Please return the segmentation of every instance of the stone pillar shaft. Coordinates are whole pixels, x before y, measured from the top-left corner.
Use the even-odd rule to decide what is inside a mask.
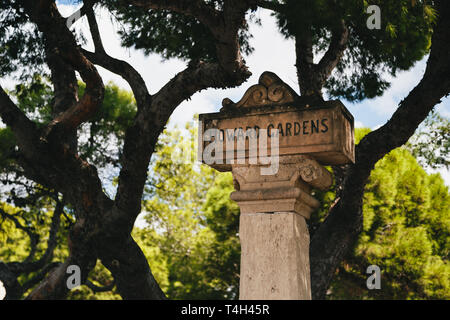
[[[278,174],[266,176],[260,174],[260,165],[233,165],[232,169],[236,191],[231,194],[231,199],[237,202],[241,210],[240,224],[241,258],[240,299],[245,300],[259,299],[264,300],[304,300],[311,299],[309,256],[309,234],[306,222],[312,212],[319,206],[319,202],[310,195],[312,186],[322,189],[326,189],[330,186],[332,181],[331,174],[314,160],[305,156],[280,157]]]
[[[292,212],[277,212],[272,214],[263,213],[247,214],[241,215],[240,220],[241,258],[240,299],[245,300],[257,299],[262,300],[307,300],[311,299],[309,260],[309,237],[305,217]]]

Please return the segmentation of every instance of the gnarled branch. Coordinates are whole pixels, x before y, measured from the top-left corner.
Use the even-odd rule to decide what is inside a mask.
[[[86,14],[87,16],[91,34],[94,42],[95,52],[90,52],[86,50],[82,50],[82,53],[93,63],[101,66],[110,71],[119,75],[128,82],[136,99],[138,108],[141,108],[149,102],[150,96],[144,80],[138,72],[127,62],[109,56],[104,49],[92,5],[91,5],[86,8]]]
[[[349,35],[349,31],[344,20],[341,20],[339,23],[337,28],[332,31],[332,36],[330,44],[328,49],[325,54],[317,65],[316,71],[322,86],[323,86],[328,77],[330,76],[332,71],[336,66],[339,62],[342,57],[347,46]]]
[[[101,287],[96,285],[88,279],[87,279],[85,283],[85,285],[95,293],[106,292],[110,291],[114,288],[115,284],[115,282],[113,281],[109,284]]]
[[[48,42],[66,62],[79,72],[81,77],[86,84],[85,94],[77,104],[69,108],[64,112],[56,117],[48,126],[46,132],[47,137],[56,128],[64,132],[67,132],[77,128],[80,124],[91,118],[99,108],[103,99],[104,89],[103,82],[94,65],[84,57],[76,43],[74,37],[65,24],[65,19],[61,17],[55,3],[51,1],[30,2],[21,0],[22,4],[31,19],[46,36]]]
[[[25,232],[28,236],[30,240],[30,251],[23,263],[20,263],[16,262],[13,264],[18,264],[20,265],[29,263],[34,257],[37,250],[37,245],[39,242],[39,236],[33,229],[33,228],[25,226],[18,220],[16,216],[8,213],[1,208],[0,209],[0,215],[3,219],[7,219],[13,222],[16,228]],[[8,268],[12,265],[8,264]],[[11,271],[15,272],[15,270]]]
[[[259,7],[270,10],[275,12],[282,13],[286,12],[286,5],[282,3],[278,2],[271,1],[265,0],[256,0],[256,3]]]
[[[355,242],[362,228],[362,199],[368,178],[377,161],[392,150],[406,143],[420,124],[442,98],[450,93],[450,62],[448,58],[450,51],[450,3],[446,1],[438,1],[439,20],[433,34],[431,50],[424,76],[420,82],[399,105],[399,107],[388,122],[383,126],[364,137],[356,148],[356,163],[350,166],[344,181],[340,199],[332,209],[323,223],[315,233],[311,241],[310,250],[312,294],[314,299],[320,299],[324,297],[336,269],[344,256]]]
[[[132,0],[128,2],[130,2],[135,5],[141,7],[149,9],[164,10],[168,10],[179,13],[195,17],[197,19],[202,23],[210,28],[214,28],[221,19],[220,14],[216,9],[201,0]]]

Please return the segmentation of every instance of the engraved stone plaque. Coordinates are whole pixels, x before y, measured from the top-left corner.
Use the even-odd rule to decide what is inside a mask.
[[[258,148],[259,144],[250,144],[250,137],[255,136],[260,139],[262,133],[267,135],[267,142],[268,154],[271,155],[271,139],[278,138],[279,156],[309,155],[323,165],[339,165],[355,162],[354,138],[354,118],[340,101],[325,101],[309,105],[304,99],[296,96],[295,92],[275,75],[266,71],[260,78],[260,84],[250,87],[241,101],[235,104],[228,99],[223,100],[224,108],[218,113],[200,114],[199,119],[201,123],[199,135],[199,157],[203,152],[205,147],[215,139],[221,140],[223,145],[223,158],[210,166],[222,171],[231,171],[231,163],[241,158],[251,159],[252,154],[259,154],[257,149],[255,153],[249,152],[253,149]],[[208,134],[208,129],[216,129],[221,133],[210,141],[205,141],[204,136]],[[227,142],[229,147],[231,139],[235,141],[231,143],[234,152],[226,152]]]

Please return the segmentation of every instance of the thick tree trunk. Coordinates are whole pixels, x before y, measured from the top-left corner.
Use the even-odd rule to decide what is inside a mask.
[[[80,266],[82,284],[86,281],[98,257],[112,273],[119,291],[124,299],[161,299],[166,298],[155,280],[144,255],[130,235],[135,220],[141,209],[141,200],[150,159],[159,136],[172,113],[179,104],[201,90],[211,87],[227,88],[240,84],[250,76],[239,51],[238,31],[242,24],[249,5],[246,1],[237,1],[225,6],[223,11],[218,11],[201,1],[191,2],[187,5],[178,1],[140,1],[140,5],[154,9],[170,9],[180,13],[194,16],[208,27],[216,37],[219,62],[193,64],[173,78],[154,96],[150,95],[141,76],[129,64],[111,57],[104,51],[92,7],[93,1],[87,1],[82,11],[87,15],[95,46],[95,52],[87,52],[77,46],[72,34],[67,28],[53,1],[45,0],[37,2],[20,1],[25,10],[46,38],[47,59],[52,71],[52,81],[59,81],[55,88],[54,120],[42,133],[14,104],[4,91],[0,89],[0,115],[14,133],[22,154],[20,162],[28,178],[64,194],[75,209],[76,221],[69,235],[69,258],[52,271],[46,279],[30,294],[29,299],[63,299],[68,291],[66,282],[69,275],[66,271],[69,265]],[[73,145],[67,145],[67,137],[73,136],[74,130],[98,109],[103,98],[103,84],[93,63],[98,64],[120,75],[129,82],[137,101],[138,111],[133,124],[126,132],[116,198],[112,200],[105,195],[95,167],[82,160],[77,154]],[[78,71],[86,84],[86,91],[80,101],[76,101],[76,88],[73,75],[74,70]]]
[[[296,62],[297,74],[300,92],[301,96],[313,96],[322,98],[322,86],[318,78],[314,62],[313,61],[313,50],[312,39],[310,30],[305,31],[305,32],[296,36],[295,38]]]
[[[152,275],[151,271],[146,258],[141,250],[129,234],[125,239],[112,240],[113,242],[108,241],[107,246],[100,249],[100,258],[102,262],[111,272],[114,278],[119,293],[123,299],[142,299],[157,300],[166,299],[165,295]]]
[[[304,30],[295,36],[296,62],[297,74],[301,96],[309,96],[319,100],[323,100],[322,95],[322,89],[329,76],[340,60],[347,46],[349,32],[344,20],[341,20],[332,31],[332,36],[330,44],[326,52],[320,61],[315,65],[314,60],[313,47],[311,30]]]
[[[11,271],[5,263],[0,262],[0,279],[6,291],[6,296],[3,298],[6,300],[17,300],[21,298],[23,294],[23,290],[17,279],[17,275],[12,272]]]
[[[450,4],[444,0],[439,7],[439,20],[433,35],[431,51],[424,77],[421,81],[400,104],[398,109],[387,123],[377,130],[368,134],[358,145],[356,149],[356,163],[348,168],[340,195],[325,221],[314,234],[310,247],[312,294],[314,299],[324,299],[336,269],[346,254],[352,249],[362,228],[363,215],[362,208],[364,189],[370,174],[377,161],[392,150],[405,144],[419,125],[439,101],[450,92],[450,62],[448,58],[450,54]]]

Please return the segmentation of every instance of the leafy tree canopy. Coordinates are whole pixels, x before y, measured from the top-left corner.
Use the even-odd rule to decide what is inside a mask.
[[[319,55],[323,54],[331,43],[333,33],[344,20],[349,32],[346,52],[325,84],[329,96],[355,101],[380,96],[391,83],[385,79],[386,73],[395,76],[399,70],[407,70],[424,57],[430,49],[432,29],[437,17],[432,0],[378,0],[370,1],[348,0],[342,1],[314,0],[271,1],[275,4],[284,4],[283,9],[275,13],[281,33],[288,38],[302,37],[307,31],[311,35],[314,52]],[[121,25],[119,33],[124,46],[143,50],[145,54],[155,53],[160,54],[164,59],[177,58],[188,61],[216,61],[216,50],[210,31],[195,18],[174,12],[162,10],[148,10],[115,0],[103,0],[98,3],[112,12],[114,17]],[[18,71],[22,77],[30,77],[37,71],[44,72],[44,40],[15,0],[7,0],[0,5],[0,68],[2,76]],[[366,10],[369,5],[378,5],[381,10],[381,30],[368,29],[366,24],[369,16]],[[253,51],[250,41],[251,37],[247,23],[238,35],[242,51],[248,55]],[[214,8],[220,9],[224,6],[222,0],[204,1]],[[253,15],[249,15],[249,21],[257,21]],[[81,44],[83,38],[79,36]]]
[[[438,174],[427,174],[406,148],[398,148],[383,158],[372,172],[364,197],[364,229],[355,247],[338,269],[328,299],[448,299],[450,290],[450,267],[448,263],[450,226],[450,193]],[[195,169],[192,164],[181,164],[167,158],[178,149],[186,150],[186,144],[193,143],[181,136],[179,131],[166,131],[157,152],[158,158],[154,163],[153,182],[155,189],[150,199],[145,201],[146,217],[150,227],[135,233],[151,258],[152,268],[159,271],[158,276],[168,297],[182,299],[229,299],[238,297],[240,253],[238,233],[239,207],[228,198],[233,189],[231,173],[218,173],[206,166]],[[314,194],[322,203],[321,208],[311,217],[310,226],[323,219],[335,197],[333,190]],[[374,263],[382,269],[382,289],[369,291],[366,286],[366,268]],[[371,130],[357,129],[357,142]]]
[[[122,40],[122,45],[126,47],[132,47],[143,50],[145,54],[156,53],[161,55],[164,59],[177,58],[187,61],[217,61],[216,50],[211,32],[195,18],[181,14],[164,10],[147,10],[131,6],[124,6],[121,1],[109,0],[103,0],[102,3],[110,10],[114,13],[114,16],[124,27],[118,32]],[[248,31],[248,24],[239,33],[240,44],[244,53],[250,54],[253,50],[249,43],[251,35]],[[211,0],[206,2],[213,7],[219,10],[223,9],[223,0]]]
[[[47,189],[27,179],[18,162],[19,156],[14,136],[9,127],[0,128],[0,180],[2,184],[0,206],[0,260],[10,264],[35,261],[39,261],[46,253],[49,244],[47,240],[52,229],[56,234],[56,247],[51,250],[51,259],[29,272],[23,272],[19,275],[18,280],[23,289],[22,295],[26,295],[46,274],[49,270],[68,256],[67,238],[69,228],[73,225],[75,218],[73,208],[69,205],[65,205],[60,215],[64,216],[53,227],[56,203],[63,201],[56,191]],[[121,145],[126,131],[136,112],[136,104],[132,94],[111,83],[105,87],[105,97],[99,112],[79,129],[79,152],[107,174],[105,186],[112,183],[120,154],[117,149],[109,149],[107,142],[114,141],[116,145]],[[19,108],[40,127],[52,120],[50,106],[53,99],[53,90],[47,78],[35,75],[30,81],[17,85],[10,93],[15,99]],[[115,299],[119,297],[116,293],[95,293],[86,286],[72,292],[69,297],[75,299]],[[90,277],[92,285],[111,284],[110,274],[99,262]],[[79,81],[79,95],[82,96],[86,85]]]
[[[441,167],[449,169],[450,165],[450,122],[448,118],[441,116],[438,112],[433,112],[424,122],[419,128],[415,134],[410,140],[407,147],[423,166],[430,167],[434,169]]]
[[[288,38],[302,38],[306,32],[310,32],[314,52],[319,55],[323,54],[331,43],[333,32],[339,28],[341,21],[345,21],[349,32],[347,49],[325,86],[331,97],[342,97],[351,101],[357,101],[381,95],[390,83],[383,77],[387,74],[395,76],[397,71],[410,69],[415,62],[420,60],[430,51],[432,27],[436,20],[436,12],[433,8],[432,1],[391,0],[362,1],[358,0],[331,1],[324,0],[286,0],[287,9],[282,12],[276,14],[279,27],[283,35]],[[366,12],[369,5],[377,5],[381,10],[381,29],[369,29],[366,24],[370,14]]]

